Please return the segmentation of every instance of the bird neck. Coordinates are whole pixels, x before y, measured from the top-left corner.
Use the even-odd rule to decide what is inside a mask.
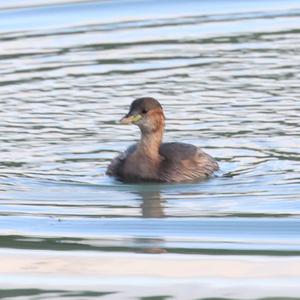
[[[159,149],[162,141],[163,135],[163,127],[156,130],[157,131],[147,132],[142,132],[140,141],[138,145],[138,150],[144,155],[149,158],[155,160],[159,159]]]

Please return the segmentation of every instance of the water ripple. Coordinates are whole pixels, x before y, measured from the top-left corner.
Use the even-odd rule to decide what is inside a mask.
[[[148,247],[175,253],[230,253],[299,255],[298,227],[300,212],[300,143],[299,99],[300,59],[300,7],[298,1],[246,1],[209,2],[205,1],[136,1],[103,1],[85,2],[32,0],[28,1],[12,1],[8,4],[0,3],[0,133],[0,197],[1,247],[43,249],[61,247],[65,249],[136,252]],[[133,127],[125,127],[115,124],[126,112],[132,99],[146,95],[157,97],[164,106],[167,119],[165,140],[189,142],[202,147],[219,161],[222,170],[211,180],[194,184],[148,184],[144,185],[124,184],[105,176],[105,170],[110,160],[119,152],[138,139],[138,130]],[[221,232],[216,231],[221,222],[232,224]],[[280,232],[276,239],[271,229],[274,225]],[[213,239],[205,239],[213,231]],[[92,240],[85,235],[95,233]]]

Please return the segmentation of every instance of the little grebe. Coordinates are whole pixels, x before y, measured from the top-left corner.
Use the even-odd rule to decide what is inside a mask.
[[[174,143],[161,143],[163,136],[165,119],[162,107],[158,101],[153,98],[145,97],[133,101],[130,107],[129,113],[120,120],[121,124],[135,124],[140,128],[141,134],[141,138],[139,142],[131,146],[124,152],[112,160],[107,170],[108,175],[114,176],[123,181],[135,182],[140,181],[179,182],[186,182],[204,179],[213,174],[214,171],[218,170],[218,165],[213,158],[195,146],[190,144],[173,142]]]

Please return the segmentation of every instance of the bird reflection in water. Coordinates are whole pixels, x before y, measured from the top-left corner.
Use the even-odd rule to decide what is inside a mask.
[[[164,204],[165,200],[162,199],[160,191],[158,185],[150,185],[146,187],[148,188],[141,189],[135,192],[141,200],[141,205],[140,203],[142,218],[165,218],[164,208]],[[138,246],[138,251],[145,253],[167,253],[167,250],[162,247],[164,243],[164,238],[139,238],[134,241]],[[155,232],[152,233],[155,235]]]

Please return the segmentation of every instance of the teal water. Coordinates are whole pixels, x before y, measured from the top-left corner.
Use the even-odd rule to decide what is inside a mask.
[[[0,297],[4,299],[98,299],[288,299],[299,299],[300,211],[300,87],[300,1],[205,1],[69,1],[15,0],[0,3],[0,275]],[[131,100],[146,95],[156,97],[163,104],[167,120],[165,141],[182,141],[200,146],[218,160],[221,170],[216,177],[204,182],[189,184],[124,184],[106,176],[105,170],[110,160],[140,137],[137,128],[122,126],[116,123],[127,111]],[[137,261],[149,262],[158,265],[154,270],[140,273]],[[202,273],[191,273],[185,265],[187,259],[198,263]],[[112,264],[119,257],[123,259],[118,267]],[[231,262],[226,274],[222,273],[227,262]],[[169,273],[177,264],[183,268]],[[172,267],[163,265],[172,259]],[[270,268],[264,267],[264,261],[270,262]],[[112,263],[104,268],[103,261]],[[70,259],[69,265],[60,265]],[[28,265],[22,265],[28,257]]]

